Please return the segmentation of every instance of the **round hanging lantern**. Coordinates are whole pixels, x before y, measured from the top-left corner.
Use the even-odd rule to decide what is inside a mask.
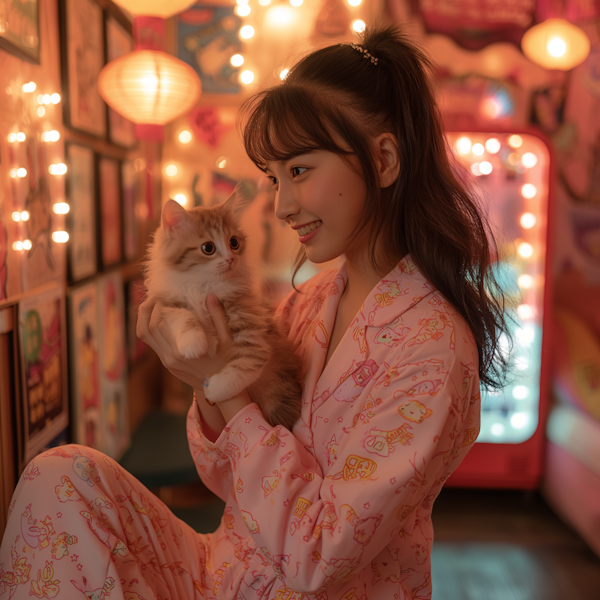
[[[584,61],[588,56],[590,49],[590,40],[583,30],[563,19],[551,18],[531,28],[523,35],[521,46],[524,53],[531,61],[547,69],[570,70]]]
[[[160,17],[165,19],[184,10],[196,2],[194,0],[116,0],[114,2],[135,16],[139,15]]]
[[[189,65],[162,51],[148,50],[135,50],[109,63],[101,70],[98,79],[98,88],[101,95],[108,105],[123,116],[137,124],[163,125],[188,112],[197,102],[201,94],[201,83],[196,73]]]

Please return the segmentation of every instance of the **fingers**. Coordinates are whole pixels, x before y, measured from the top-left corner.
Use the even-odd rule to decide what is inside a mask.
[[[216,330],[220,348],[227,347],[231,344],[233,340],[227,320],[226,314],[223,307],[216,296],[213,294],[209,294],[206,303],[208,311],[211,317]]]

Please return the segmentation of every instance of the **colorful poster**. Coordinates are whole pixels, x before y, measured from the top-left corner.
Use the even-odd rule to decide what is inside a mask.
[[[98,76],[104,64],[104,41],[102,8],[93,0],[63,0],[60,5],[64,13],[63,21],[67,27],[61,36],[63,56],[63,75],[68,76],[64,86],[68,93],[68,97],[63,97],[64,103],[65,121],[73,127],[101,137],[106,135],[106,106],[99,93],[97,86]]]
[[[203,94],[237,94],[241,90],[237,79],[238,68],[231,66],[230,59],[232,55],[241,52],[241,44],[238,38],[238,31],[241,25],[241,19],[233,13],[233,6],[207,6],[195,5],[178,15],[178,52],[179,58],[194,68],[201,80]]]
[[[69,294],[69,323],[71,390],[71,408],[73,420],[73,442],[102,450],[101,402],[99,380],[98,321],[98,292],[96,283],[91,283],[75,289]]]
[[[133,51],[133,38],[118,22],[115,18],[109,16],[106,20],[106,25],[107,63]],[[134,124],[120,114],[109,107],[108,113],[109,136],[111,141],[122,146],[131,147],[135,142],[135,133]]]
[[[139,188],[139,176],[136,172],[133,161],[126,161],[122,163],[121,170],[123,213],[123,231],[124,253],[126,261],[134,261],[138,256],[138,225],[136,211],[136,206]]]
[[[66,383],[64,295],[62,289],[58,287],[38,295],[21,301],[19,305],[19,336],[21,360],[25,461],[31,460],[46,444],[60,433],[68,424],[67,388]]]
[[[0,48],[22,59],[35,64],[40,64],[39,4],[39,0],[3,0],[0,4]]]
[[[127,374],[123,284],[120,273],[115,272],[98,279],[99,349],[100,383],[102,423],[102,451],[113,458],[118,459],[128,444],[129,440],[127,397]]]
[[[119,162],[113,159],[101,158],[99,162],[98,174],[99,180],[99,193],[101,224],[101,255],[103,268],[112,265],[122,262],[121,213],[119,169]]]
[[[74,282],[79,281],[95,273],[97,269],[96,246],[95,193],[94,156],[92,149],[70,143],[67,147],[68,178],[67,183],[67,196],[70,209],[68,216],[68,228],[69,232],[68,253],[69,279]]]
[[[536,3],[529,0],[514,0],[500,4],[497,0],[451,0],[410,0],[412,11],[420,16],[428,33],[444,34],[451,38],[459,45],[469,50],[478,50],[497,42],[509,42],[520,48],[521,39],[527,29],[533,25],[536,9]],[[391,0],[392,6],[402,0]]]

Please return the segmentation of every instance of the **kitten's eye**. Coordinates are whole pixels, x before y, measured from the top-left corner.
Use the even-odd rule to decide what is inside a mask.
[[[230,240],[230,248],[234,250],[238,250],[240,248],[240,244],[238,239],[236,237],[232,237]]]
[[[201,247],[202,252],[207,255],[210,255],[214,254],[216,248],[213,242],[205,242]]]

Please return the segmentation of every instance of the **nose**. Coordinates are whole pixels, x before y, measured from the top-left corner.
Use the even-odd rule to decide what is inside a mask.
[[[299,206],[290,190],[289,190],[280,183],[280,185],[276,195],[275,206],[275,214],[280,220],[289,221],[293,219],[293,217],[299,213]]]
[[[226,262],[230,264],[232,264],[235,259],[234,255],[233,257],[232,255],[231,257],[226,259]]]

